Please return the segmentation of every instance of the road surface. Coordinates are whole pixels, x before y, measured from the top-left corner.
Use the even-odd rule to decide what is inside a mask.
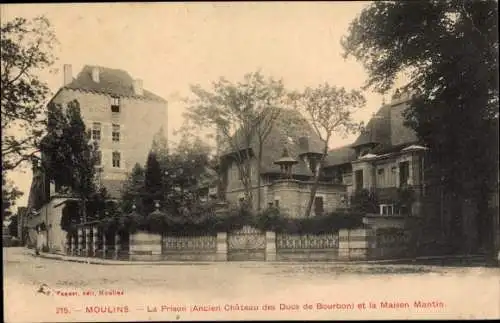
[[[326,319],[439,318],[500,318],[500,268],[415,265],[361,264],[228,262],[193,265],[182,264],[114,266],[76,263],[33,257],[33,251],[23,248],[3,248],[4,286],[4,321],[10,322],[79,321],[170,320],[275,319]]]

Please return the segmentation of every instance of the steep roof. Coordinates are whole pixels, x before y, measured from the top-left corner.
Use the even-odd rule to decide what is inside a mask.
[[[289,156],[297,160],[299,163],[293,166],[292,171],[293,175],[308,176],[312,176],[313,174],[303,161],[298,157],[303,151],[298,139],[308,137],[308,147],[310,152],[317,152],[322,151],[322,143],[310,124],[296,111],[288,109],[283,109],[279,117],[280,121],[276,122],[273,126],[263,145],[262,173],[280,173],[280,167],[273,163],[282,157],[284,146],[288,149]],[[240,149],[251,148],[254,154],[258,156],[258,139],[256,135],[252,136],[250,147],[246,147],[241,139],[242,135],[238,130],[232,138],[237,138],[235,141]],[[283,122],[283,120],[295,120],[294,124]],[[227,155],[231,153],[231,149],[226,149],[223,155]]]
[[[155,94],[144,89],[142,96],[136,95],[133,90],[133,84],[134,80],[129,73],[123,70],[97,66],[86,65],[72,82],[62,88],[77,90],[126,97],[133,97],[156,101],[166,102],[166,100]],[[97,83],[92,80],[92,71],[95,67],[99,69],[99,82]]]
[[[356,159],[356,154],[354,149],[349,146],[344,146],[342,147],[336,148],[329,151],[326,160],[325,167],[340,165],[344,164],[349,163]]]
[[[383,105],[374,115],[367,124],[364,131],[362,132],[351,146],[353,147],[374,143],[379,144],[385,147],[390,147],[412,143],[417,141],[417,137],[414,131],[404,125],[404,112],[409,106],[409,101],[400,101],[393,104]]]

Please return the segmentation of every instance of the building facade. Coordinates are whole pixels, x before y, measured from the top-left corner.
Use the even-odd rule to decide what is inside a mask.
[[[404,119],[403,112],[408,106],[410,96],[396,94],[390,103],[381,107],[368,123],[366,128],[351,145],[330,150],[326,158],[312,210],[311,215],[319,215],[348,207],[354,193],[361,190],[366,190],[377,194],[379,203],[377,213],[382,216],[421,215],[420,197],[424,189],[423,165],[426,148],[420,145],[414,132],[403,124]],[[256,143],[250,146],[252,187],[254,207],[258,206],[260,199],[260,209],[272,204],[278,206],[292,217],[299,217],[304,215],[308,203],[313,180],[322,149],[322,144],[312,128],[302,127],[300,132],[295,132],[275,126],[263,146],[263,165],[260,174],[257,174],[257,163],[258,149]],[[223,165],[222,172],[226,199],[231,203],[238,203],[244,196],[236,158],[231,158],[231,153],[222,154]],[[412,190],[414,199],[407,209],[398,209],[397,200],[402,189]],[[280,157],[289,160],[290,173],[286,175],[280,167]],[[257,176],[261,176],[261,186],[257,187]],[[282,113],[296,113],[286,110]],[[286,155],[280,155],[286,148]],[[256,198],[260,191],[261,199]]]
[[[97,66],[85,66],[77,76],[73,77],[71,65],[64,65],[63,84],[49,103],[66,107],[68,103],[74,100],[78,101],[82,117],[87,129],[91,131],[91,139],[99,148],[99,160],[96,179],[98,186],[105,187],[113,199],[119,199],[124,181],[136,163],[144,165],[153,140],[161,132],[166,137],[168,112],[167,101],[159,96],[145,89],[142,80],[133,78],[127,71]],[[36,231],[43,223],[47,230],[41,230],[50,249],[57,252],[64,250],[65,232],[59,227],[64,207],[71,199],[58,191],[56,183],[48,183],[42,174],[34,171],[33,182],[30,199],[28,206],[28,219],[32,240]]]

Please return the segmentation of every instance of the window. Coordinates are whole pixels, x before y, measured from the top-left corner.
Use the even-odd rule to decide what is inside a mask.
[[[120,125],[116,124],[112,124],[112,141],[115,142],[119,142],[120,140]]]
[[[404,187],[408,185],[409,183],[409,163],[410,162],[407,161],[399,163],[399,171],[400,187]]]
[[[377,185],[380,187],[386,187],[385,173],[385,169],[383,168],[378,168],[377,171],[378,178],[377,179]]]
[[[324,212],[324,204],[323,197],[321,196],[316,196],[314,202],[315,210],[315,214],[318,215],[322,215]]]
[[[342,182],[346,185],[350,185],[354,184],[352,182],[352,173],[350,174],[343,174]]]
[[[114,113],[119,113],[120,111],[120,98],[118,97],[112,97],[111,110]]]
[[[112,155],[112,166],[115,168],[120,168],[121,159],[121,155],[120,152],[113,152]]]
[[[392,187],[396,187],[397,185],[397,167],[395,166],[394,165],[391,169],[390,177],[389,181],[389,185]]]
[[[358,170],[356,171],[355,172],[355,183],[356,187],[355,188],[356,190],[360,190],[363,189],[363,170]]]
[[[394,205],[392,204],[381,204],[379,205],[380,211],[380,215],[394,215]]]
[[[311,172],[314,174],[316,174],[318,164],[316,159],[314,158],[310,158],[309,164]]]
[[[92,139],[98,141],[102,140],[101,139],[101,123],[97,122],[94,122],[92,126]]]
[[[274,206],[278,208],[279,208],[280,204],[280,200],[279,199],[275,199]]]

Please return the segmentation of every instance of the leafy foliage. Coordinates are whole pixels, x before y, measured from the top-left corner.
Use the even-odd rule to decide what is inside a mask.
[[[39,72],[50,67],[54,63],[53,47],[57,42],[49,21],[43,16],[29,21],[23,18],[16,18],[11,21],[2,22],[0,29],[0,47],[1,55],[0,92],[2,116],[1,120],[2,136],[2,172],[16,169],[23,161],[30,161],[36,151],[43,129],[44,122],[43,115],[45,102],[50,91],[46,83],[41,80]]]
[[[6,180],[2,172],[2,221],[11,214],[11,207],[15,205],[16,200],[23,195],[23,192],[19,191],[14,185],[11,181]]]
[[[162,156],[162,164],[158,161],[156,153],[152,150],[149,154],[147,164],[145,169],[136,164],[122,192],[122,210],[127,214],[131,212],[134,204],[136,212],[149,216],[155,208],[155,200],[159,201],[161,210],[170,214],[175,217],[181,218],[188,214],[195,214],[203,209],[199,194],[200,189],[207,185],[211,185],[214,180],[215,174],[210,169],[210,160],[206,149],[201,142],[182,142],[170,154]]]
[[[48,179],[55,182],[56,186],[61,186],[69,188],[71,193],[82,199],[82,208],[84,219],[86,215],[86,208],[85,203],[91,196],[97,192],[95,180],[95,167],[97,163],[98,153],[98,144],[90,142],[90,134],[87,130],[81,116],[80,109],[78,101],[74,100],[69,103],[66,109],[54,104],[49,105],[48,110],[48,121],[47,134],[43,139],[40,147],[42,154],[42,167]]]
[[[317,168],[314,172],[314,183],[311,189],[310,197],[307,206],[305,216],[309,217],[311,212],[320,177],[322,173],[324,162],[327,156],[329,143],[332,136],[336,134],[343,135],[360,131],[361,125],[354,121],[352,114],[355,110],[365,105],[365,99],[359,91],[353,90],[349,92],[342,88],[335,87],[326,83],[315,88],[307,88],[301,93],[296,92],[289,95],[290,100],[299,111],[305,116],[307,121],[310,123],[323,144],[323,149],[322,154],[317,163]]]
[[[493,0],[477,1],[434,1],[419,2],[406,1],[390,2],[383,1],[371,3],[351,24],[348,35],[343,41],[346,56],[351,55],[363,63],[369,74],[366,86],[383,92],[389,89],[400,74],[407,74],[409,81],[403,88],[416,94],[406,114],[407,124],[415,130],[422,141],[430,148],[427,162],[430,166],[429,185],[443,187],[453,198],[450,206],[455,217],[450,224],[457,242],[461,243],[460,205],[464,199],[471,198],[478,205],[479,238],[486,236],[491,226],[490,220],[484,217],[488,197],[493,187],[497,185],[498,164],[498,1]]]
[[[144,196],[145,170],[140,164],[136,164],[133,169],[123,188],[122,193],[122,197],[121,201],[122,207],[123,212],[128,213],[132,212],[132,207],[134,204],[138,211],[144,211],[144,208],[142,204],[142,197]]]
[[[201,212],[189,214],[189,216],[181,217],[156,211],[148,215],[144,216],[138,213],[123,216],[118,219],[120,229],[133,233],[139,230],[147,231],[153,233],[162,233],[172,235],[196,235],[215,234],[219,232],[228,232],[239,229],[248,224],[263,231],[270,231],[286,233],[311,234],[329,233],[343,229],[359,228],[363,226],[361,213],[354,213],[338,212],[319,217],[301,218],[289,218],[280,213],[279,209],[272,207],[266,209],[256,214],[248,208],[233,208],[223,215],[217,215],[214,211],[213,206],[208,206]]]
[[[97,145],[90,142],[90,134],[87,130],[81,116],[79,104],[77,101],[73,101],[68,104],[66,109],[53,104],[49,105],[48,118],[48,132],[41,144],[41,149],[43,158],[42,163],[43,170],[50,180],[54,180],[57,185],[69,187],[76,194],[87,196],[96,191],[94,181],[95,167],[97,160]]]
[[[378,199],[375,193],[370,191],[366,189],[362,189],[355,192],[351,197],[351,208],[356,212],[365,213],[363,214],[372,213],[378,213],[379,204]]]
[[[266,80],[259,72],[245,74],[242,82],[233,83],[223,78],[213,84],[213,91],[203,90],[200,86],[192,86],[192,91],[196,99],[190,100],[186,117],[197,125],[216,130],[219,144],[219,153],[225,153],[232,152],[234,161],[238,169],[246,198],[252,205],[253,197],[251,188],[252,184],[250,169],[250,160],[251,154],[249,150],[254,137],[257,136],[260,146],[266,138],[274,122],[279,116],[279,107],[284,106],[285,93],[282,81],[277,81],[271,78]],[[262,151],[257,155],[259,168],[262,162]]]
[[[164,189],[163,182],[163,175],[162,170],[158,161],[155,153],[151,151],[148,155],[145,172],[145,176],[144,189],[145,194],[143,200],[143,205],[147,213],[154,211],[154,206],[155,200],[162,201],[164,196],[162,193]]]

